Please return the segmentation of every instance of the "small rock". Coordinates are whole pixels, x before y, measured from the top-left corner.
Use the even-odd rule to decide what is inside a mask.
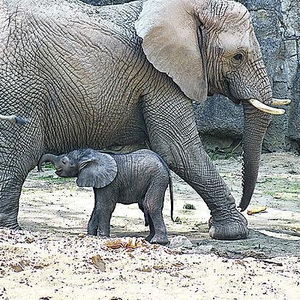
[[[180,248],[178,247],[190,248],[194,245],[192,243],[187,237],[183,236],[177,236],[173,238],[170,241],[169,247],[172,248]]]
[[[184,203],[183,209],[190,210],[196,210],[195,206],[193,204],[187,203],[185,205]]]
[[[200,245],[195,249],[197,249],[197,253],[203,254],[207,254],[211,253],[211,251],[213,247],[210,245]]]

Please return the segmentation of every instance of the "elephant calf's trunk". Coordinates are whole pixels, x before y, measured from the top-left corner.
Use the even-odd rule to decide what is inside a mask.
[[[46,162],[50,162],[55,165],[56,161],[57,163],[58,158],[59,157],[52,154],[44,154],[40,159],[38,163],[38,171],[40,172],[44,171],[42,169],[42,164]]]

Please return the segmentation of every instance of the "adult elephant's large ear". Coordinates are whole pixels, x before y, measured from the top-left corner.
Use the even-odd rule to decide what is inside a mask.
[[[156,69],[169,75],[185,94],[191,99],[201,101],[206,99],[208,87],[207,80],[205,62],[202,57],[204,53],[199,42],[201,43],[201,33],[198,29],[200,28],[199,12],[194,10],[194,1],[190,0],[149,0],[144,3],[142,11],[135,25],[137,33],[143,40],[142,45],[144,52],[148,59]]]
[[[107,154],[102,153],[92,150],[94,151],[89,151],[86,155],[82,157],[79,162],[79,172],[77,180],[77,185],[81,187],[87,187],[102,188],[110,184],[115,178],[117,174],[117,166],[116,162],[112,156]]]

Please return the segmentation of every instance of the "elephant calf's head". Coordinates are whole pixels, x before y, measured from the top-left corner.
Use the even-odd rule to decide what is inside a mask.
[[[40,172],[42,169],[42,164],[46,162],[50,162],[54,165],[56,170],[56,174],[61,177],[77,177],[79,170],[79,165],[76,158],[72,152],[73,155],[67,156],[69,155],[62,155],[58,156],[51,154],[44,154],[39,161],[38,168]]]
[[[270,105],[288,104],[289,101],[273,99],[270,83],[251,21],[249,12],[243,5],[235,1],[217,0],[149,0],[144,3],[142,11],[136,25],[137,34],[143,39],[142,46],[147,58],[156,69],[169,75],[185,94],[190,98],[197,101],[205,100],[208,94],[219,93],[229,97],[234,103],[243,103],[245,119],[243,143],[243,194],[240,206],[242,210],[246,209],[252,196],[257,178],[259,162],[263,138],[270,121],[270,114],[283,114],[285,110],[272,107]]]
[[[69,153],[58,156],[51,154],[44,154],[41,158],[38,165],[38,169],[41,170],[41,165],[45,162],[50,162],[55,165],[56,170],[56,174],[61,177],[77,177],[77,185],[83,187],[89,187],[102,188],[110,184],[115,178],[117,174],[117,164],[112,156],[92,149],[85,149],[81,150],[75,150]]]

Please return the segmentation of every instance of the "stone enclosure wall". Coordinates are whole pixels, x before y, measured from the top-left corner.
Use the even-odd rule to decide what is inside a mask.
[[[291,105],[286,108],[287,114],[274,117],[268,129],[263,146],[263,150],[268,152],[281,151],[300,150],[300,4],[299,0],[238,0],[248,8],[251,14],[257,37],[260,43],[265,62],[273,85],[273,93],[275,98],[289,98],[293,101]],[[222,96],[213,96],[200,105],[195,105],[195,111],[198,129],[209,151],[215,153],[231,153],[235,151],[239,152],[239,147],[243,130],[243,116],[242,107],[234,105],[230,100]],[[128,0],[81,0],[94,5],[115,4],[129,2]]]

